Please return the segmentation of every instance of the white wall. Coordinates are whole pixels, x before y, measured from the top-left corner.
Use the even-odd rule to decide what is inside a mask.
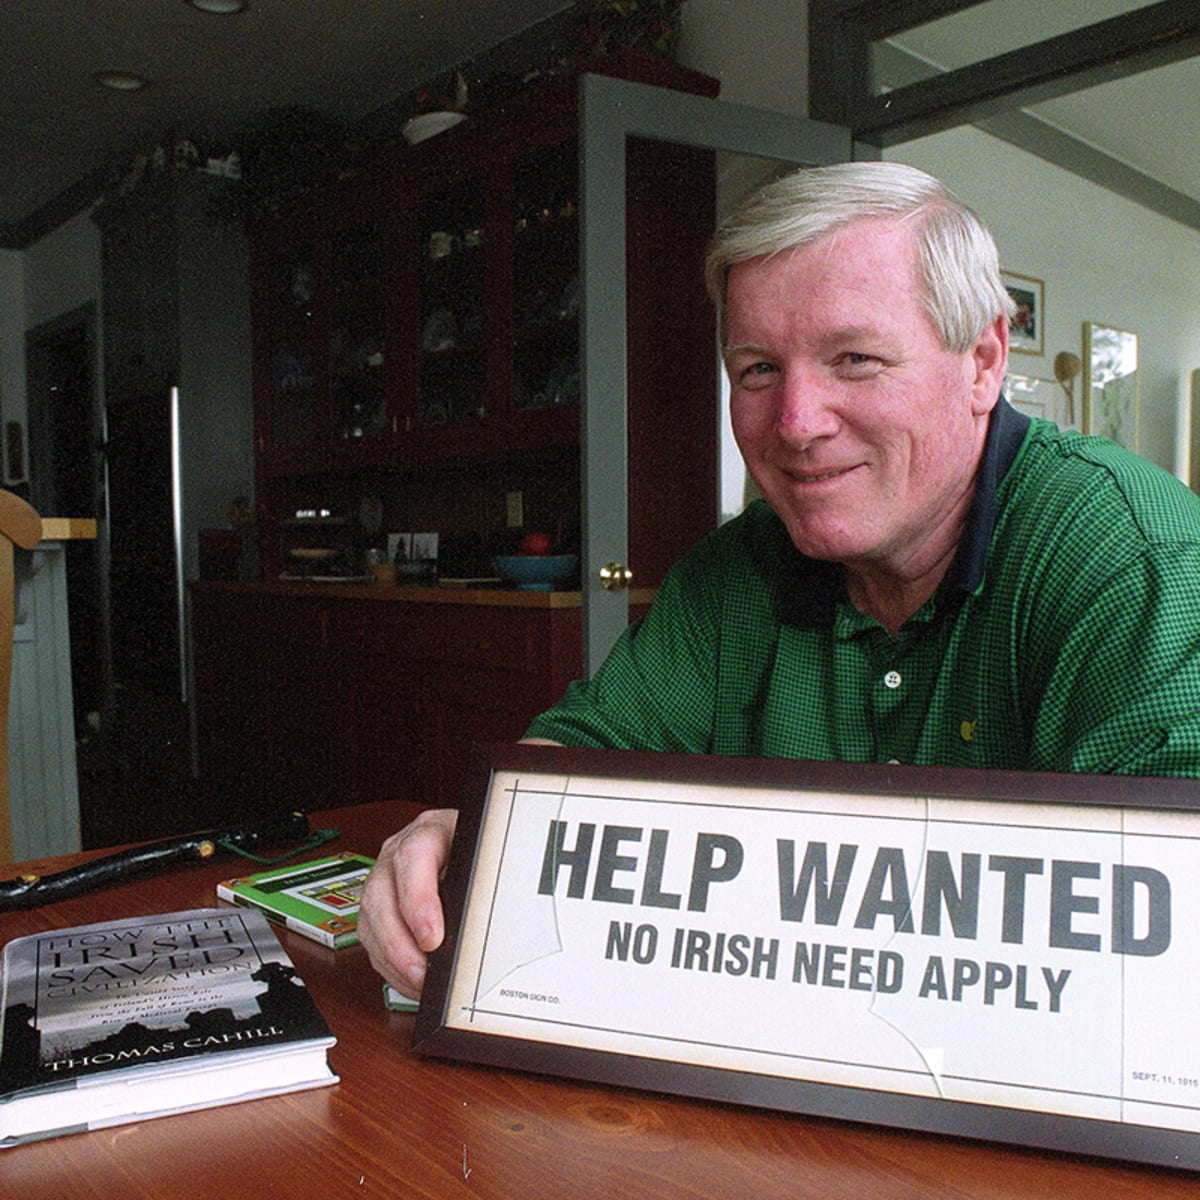
[[[87,213],[80,213],[25,251],[26,297],[26,328],[31,329],[53,318],[73,310],[88,301],[96,302],[98,310],[101,293],[100,231]]]
[[[1044,280],[1044,356],[1014,354],[1009,369],[1052,381],[1054,355],[1063,349],[1082,354],[1082,324],[1089,319],[1139,334],[1140,453],[1187,481],[1189,380],[1192,370],[1200,365],[1200,233],[1129,202],[1100,187],[973,128],[963,128],[893,148],[884,157],[916,165],[938,176],[983,218],[995,235],[1005,269]]]
[[[721,100],[797,115],[807,114],[807,44],[808,0],[684,0],[678,57],[683,64],[721,79]]]

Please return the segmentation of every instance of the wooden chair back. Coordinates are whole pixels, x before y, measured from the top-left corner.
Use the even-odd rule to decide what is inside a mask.
[[[42,523],[36,511],[26,502],[10,491],[0,489],[0,863],[11,862],[13,857],[12,830],[9,804],[8,757],[9,696],[10,692],[16,608],[16,590],[14,564],[14,546],[32,550],[42,538]]]

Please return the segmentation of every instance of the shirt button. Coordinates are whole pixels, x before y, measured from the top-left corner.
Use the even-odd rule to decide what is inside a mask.
[[[887,688],[894,690],[900,687],[902,682],[902,678],[899,672],[892,670],[885,674],[884,678],[884,682]]]

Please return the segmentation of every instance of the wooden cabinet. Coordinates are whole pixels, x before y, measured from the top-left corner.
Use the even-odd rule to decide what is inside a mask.
[[[251,231],[257,511],[265,578],[259,585],[197,584],[193,590],[196,684],[201,769],[213,821],[283,806],[328,807],[389,797],[456,805],[473,744],[514,739],[581,674],[581,594],[455,593],[281,581],[307,557],[353,576],[355,555],[388,530],[432,530],[477,558],[459,560],[457,574],[490,574],[491,556],[521,531],[506,509],[510,494],[521,495],[525,528],[544,528],[570,550],[581,534],[581,319],[578,77],[545,82],[418,145],[385,148],[357,173],[300,196]],[[715,176],[711,152],[631,139],[624,191],[609,198],[626,212],[629,439],[610,453],[628,462],[631,560],[637,588],[653,589],[674,560],[716,523],[716,338],[702,277],[703,250],[714,226]],[[717,82],[656,58],[629,53],[596,68],[632,81],[714,95]]]
[[[364,489],[380,499],[389,529],[412,529],[415,509],[428,529],[473,538],[486,551],[508,532],[502,490],[522,491],[528,518],[569,539],[580,528],[579,467],[581,371],[577,76],[549,80],[418,145],[386,147],[354,176],[304,195],[257,226],[252,235],[257,489],[267,579],[289,566],[279,529],[297,510],[316,508],[351,518]],[[625,195],[612,198],[627,214],[630,440],[627,449],[633,566],[640,586],[655,586],[672,560],[716,522],[716,337],[702,279],[703,250],[714,224],[715,184],[711,152],[633,140]],[[632,51],[596,68],[637,81],[713,95],[716,81]]]
[[[214,825],[293,807],[312,809],[394,798],[454,806],[460,799],[464,770],[475,742],[515,740],[579,673],[580,609],[560,596],[525,605],[446,602],[444,592],[429,600],[384,598],[394,589],[340,588],[324,591],[277,585],[198,583],[191,588],[196,639],[196,693],[206,820]]]
[[[330,468],[337,447],[370,445],[394,425],[388,399],[398,391],[389,375],[384,349],[396,340],[386,327],[398,284],[392,276],[396,260],[385,177],[376,171],[309,197],[256,231],[253,242],[252,295],[254,334],[256,445],[260,479]]]

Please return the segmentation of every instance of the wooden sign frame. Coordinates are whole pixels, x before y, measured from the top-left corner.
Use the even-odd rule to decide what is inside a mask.
[[[473,765],[444,885],[447,936],[431,960],[413,1043],[424,1054],[736,1104],[1200,1170],[1200,1048],[1189,1020],[1200,952],[1200,870],[1200,782],[1189,780],[1081,776],[600,751],[519,745],[483,748]]]

